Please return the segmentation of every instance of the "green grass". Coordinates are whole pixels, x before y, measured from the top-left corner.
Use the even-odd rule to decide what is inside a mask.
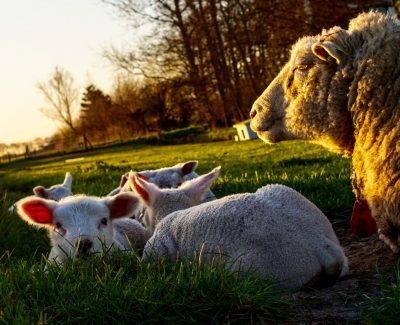
[[[384,324],[387,325],[395,325],[399,324],[400,314],[400,265],[398,261],[388,280],[383,278],[382,279],[382,294],[375,298],[371,299],[372,301],[373,308],[363,310],[363,320],[365,324],[376,325]]]
[[[106,194],[118,185],[121,174],[127,171],[159,168],[190,160],[199,160],[198,172],[202,174],[217,166],[222,165],[221,175],[211,188],[218,197],[239,192],[253,192],[258,188],[270,183],[286,184],[302,193],[326,213],[334,224],[347,227],[354,198],[351,190],[350,177],[350,161],[328,152],[319,146],[296,141],[269,146],[257,140],[244,142],[231,141],[185,145],[163,146],[139,144],[118,146],[94,150],[87,153],[73,153],[11,162],[0,166],[0,176],[4,191],[4,196],[0,204],[0,323],[44,324],[71,323],[202,323],[206,324],[235,323],[256,323],[261,319],[267,322],[275,322],[283,318],[287,307],[286,294],[273,289],[270,283],[262,282],[250,276],[242,277],[217,267],[192,264],[186,261],[176,263],[164,261],[160,262],[141,263],[134,255],[124,256],[108,256],[67,264],[64,269],[51,268],[47,275],[42,271],[50,246],[45,232],[31,227],[14,214],[8,214],[7,209],[13,202],[32,193],[32,188],[37,185],[49,186],[62,181],[66,171],[70,171],[74,178],[72,188],[74,193],[82,193],[101,196]]]
[[[166,261],[154,261],[144,264],[134,254],[127,256],[118,253],[112,256],[104,256],[83,261],[68,261],[62,270],[56,266],[50,267],[47,274],[43,273],[44,262],[34,263],[33,258],[26,260],[17,260],[3,255],[1,268],[2,278],[0,282],[0,322],[12,324],[19,323],[71,323],[118,324],[135,323],[152,324],[179,323],[192,324],[196,323],[215,324],[263,319],[272,323],[283,318],[282,307],[287,305],[285,297],[270,285],[250,276],[241,278],[236,274],[217,267],[184,261],[177,263]]]
[[[271,183],[281,183],[292,187],[305,195],[328,215],[331,219],[345,223],[349,216],[354,198],[352,193],[350,181],[350,161],[328,152],[319,146],[296,141],[269,146],[256,141],[236,142],[231,141],[199,144],[163,146],[149,145],[123,146],[91,151],[87,154],[79,153],[38,159],[22,160],[9,164],[0,165],[0,176],[3,181],[3,186],[7,193],[6,201],[9,203],[19,198],[30,194],[33,187],[40,184],[46,186],[61,182],[66,171],[70,171],[74,177],[73,186],[74,193],[85,193],[91,195],[104,195],[117,186],[121,174],[130,170],[138,170],[151,169],[173,165],[179,162],[190,160],[199,160],[198,173],[204,173],[219,165],[223,166],[221,175],[212,188],[218,196],[241,192],[251,192],[264,185]],[[84,158],[84,160],[70,161],[77,158]]]

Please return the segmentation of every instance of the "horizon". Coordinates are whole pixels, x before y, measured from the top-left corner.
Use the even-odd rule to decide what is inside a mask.
[[[61,125],[46,117],[38,110],[46,104],[43,96],[37,88],[37,83],[48,81],[56,66],[64,69],[70,73],[82,93],[85,87],[92,83],[107,94],[111,89],[115,74],[115,69],[102,56],[102,51],[111,46],[121,47],[124,43],[132,43],[134,39],[124,21],[118,20],[117,16],[111,7],[98,0],[60,0],[56,2],[49,0],[18,0],[11,2],[0,2],[0,33],[3,44],[0,67],[2,74],[0,85],[3,94],[0,98],[0,143],[9,145],[15,143],[30,142],[37,138],[44,138],[54,135]]]

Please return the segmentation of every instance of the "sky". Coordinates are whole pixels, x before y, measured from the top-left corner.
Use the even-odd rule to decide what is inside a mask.
[[[37,83],[48,81],[56,66],[60,67],[69,72],[73,77],[76,85],[82,90],[91,83],[107,93],[111,88],[115,72],[112,66],[102,55],[104,49],[113,46],[120,48],[131,42],[133,38],[125,22],[118,17],[114,9],[98,0],[0,0],[0,143],[12,143],[29,141],[39,137],[46,137],[55,133],[59,125],[46,117],[38,109],[46,105],[43,96],[37,88]]]

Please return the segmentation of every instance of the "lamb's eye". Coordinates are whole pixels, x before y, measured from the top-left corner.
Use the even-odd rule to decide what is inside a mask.
[[[100,222],[101,224],[106,226],[108,223],[108,222],[107,218],[102,218]]]
[[[60,222],[56,222],[54,225],[55,232],[56,232],[62,236],[66,236],[65,235],[67,231],[62,225]]]

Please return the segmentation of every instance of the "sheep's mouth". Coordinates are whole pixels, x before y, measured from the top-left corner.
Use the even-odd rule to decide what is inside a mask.
[[[270,143],[275,143],[279,142],[283,140],[282,135],[283,124],[282,126],[283,117],[279,117],[270,121],[261,127],[255,127],[253,126],[252,128],[257,134],[259,138],[265,142]]]
[[[262,132],[257,132],[258,137],[263,141],[269,144],[274,144],[279,142],[282,141],[276,134],[269,131],[260,131]]]
[[[271,120],[265,121],[263,121],[264,123],[257,121],[257,118],[253,119],[250,124],[251,128],[254,132],[260,133],[270,131],[274,126],[281,125],[283,120],[283,117],[278,117],[276,118]]]

